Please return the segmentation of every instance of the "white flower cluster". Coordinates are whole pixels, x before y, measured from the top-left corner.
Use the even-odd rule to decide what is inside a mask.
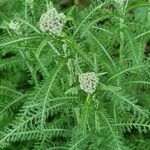
[[[92,94],[96,89],[96,87],[98,83],[98,78],[94,72],[89,72],[87,73],[83,73],[79,75],[80,88],[83,90],[87,93],[91,93]]]
[[[9,25],[9,28],[16,31],[19,31],[20,27],[20,23],[18,21],[14,20],[12,20]]]
[[[54,8],[53,8],[49,10],[41,16],[40,21],[40,28],[42,32],[44,32],[48,31],[58,36],[60,36],[62,32],[63,27],[66,22],[66,18],[64,14],[62,13],[58,13],[56,9]]]

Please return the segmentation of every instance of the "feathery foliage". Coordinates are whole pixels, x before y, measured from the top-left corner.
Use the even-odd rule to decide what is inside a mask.
[[[110,0],[106,1],[100,0],[63,0],[59,1],[39,0],[0,0],[0,149],[18,149],[22,150],[26,149],[45,150],[112,150],[149,150],[150,144],[150,104],[149,100],[150,96],[150,14],[150,0]],[[59,35],[51,33],[46,30],[43,33],[40,29],[40,17],[45,13],[54,7],[56,17],[50,11],[46,18],[56,19],[51,21],[46,19],[42,22],[43,28],[47,27],[56,32],[59,31]],[[9,25],[13,21],[17,22],[17,30],[15,30],[15,24],[11,29]],[[56,21],[59,16],[63,16],[66,20],[59,18],[59,22]],[[91,93],[84,89],[90,89],[94,87]],[[79,79],[80,74],[83,79]]]

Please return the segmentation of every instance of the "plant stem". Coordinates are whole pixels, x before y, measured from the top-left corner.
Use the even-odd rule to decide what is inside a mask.
[[[83,119],[80,121],[84,124],[82,124],[83,132],[85,131],[86,127],[86,126],[88,119],[89,116],[88,116],[91,103],[92,97],[92,95],[90,94],[88,94],[86,100],[85,104],[84,105],[83,111],[81,119]]]
[[[120,64],[123,68],[124,64],[123,65],[124,58],[124,36],[122,31],[121,30],[123,29],[124,25],[124,19],[120,17],[119,21],[120,19],[120,58],[119,62],[120,60]],[[119,6],[119,8],[120,14],[124,15],[124,3],[120,3]]]

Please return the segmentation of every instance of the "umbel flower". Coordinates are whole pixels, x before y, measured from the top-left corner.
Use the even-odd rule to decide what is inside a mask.
[[[9,28],[13,30],[18,31],[20,28],[20,23],[16,20],[12,20],[9,25]]]
[[[56,9],[54,8],[53,8],[49,10],[41,16],[40,21],[40,28],[42,32],[44,32],[49,31],[49,32],[54,34],[58,36],[60,36],[62,32],[63,27],[66,22],[66,18],[64,14],[62,13],[58,13]]]
[[[79,75],[80,88],[86,92],[87,93],[91,93],[92,94],[96,89],[96,87],[98,83],[98,78],[94,72],[86,72],[88,73],[83,73]]]

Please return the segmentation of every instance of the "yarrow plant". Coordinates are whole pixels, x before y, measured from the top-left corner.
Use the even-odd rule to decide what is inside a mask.
[[[148,0],[54,0],[50,4],[50,0],[0,0],[0,150],[150,150],[150,71],[150,31],[149,6]],[[9,25],[8,20],[12,20]],[[63,11],[60,14],[58,10]]]
[[[49,32],[54,34],[55,35],[60,36],[65,23],[66,23],[66,18],[64,14],[62,13],[58,13],[56,9],[54,8],[52,8],[49,10],[41,16],[40,21],[40,28],[42,32],[44,32],[49,31]]]
[[[96,89],[96,87],[98,83],[98,78],[95,73],[96,72],[86,72],[88,73],[83,73],[79,75],[80,88],[83,90],[87,93],[91,93],[92,94]]]

